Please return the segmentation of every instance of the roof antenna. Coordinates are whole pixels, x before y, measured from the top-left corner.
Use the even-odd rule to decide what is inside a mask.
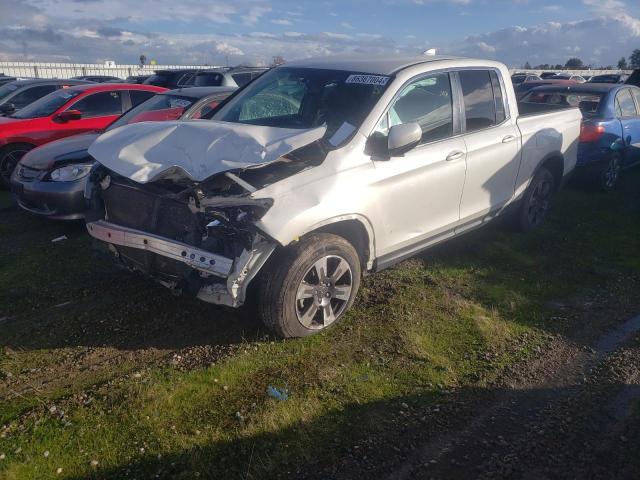
[[[436,50],[435,48],[431,48],[426,50],[422,53],[424,56],[435,56],[436,54]]]

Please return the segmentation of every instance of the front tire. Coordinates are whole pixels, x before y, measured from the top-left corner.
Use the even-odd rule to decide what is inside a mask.
[[[5,188],[9,188],[10,184],[10,178],[15,168],[20,160],[32,147],[28,145],[10,145],[0,150],[0,184]]]
[[[544,222],[550,209],[553,196],[556,190],[556,182],[551,172],[542,166],[538,171],[525,192],[516,218],[518,231],[526,232],[530,231],[537,227]]]
[[[319,233],[306,236],[294,245],[286,248],[270,260],[262,280],[259,302],[259,307],[264,324],[281,337],[288,338],[308,336],[325,329],[337,322],[353,303],[360,285],[361,267],[358,255],[353,246],[343,237],[326,233]]]

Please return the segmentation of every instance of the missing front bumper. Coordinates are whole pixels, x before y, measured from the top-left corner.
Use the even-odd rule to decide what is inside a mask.
[[[225,279],[227,283],[213,283],[202,285],[197,295],[199,299],[212,303],[236,307],[242,305],[245,299],[247,286],[260,270],[276,248],[275,244],[256,234],[251,250],[245,250],[236,259],[231,259],[179,242],[145,232],[113,224],[103,220],[87,223],[88,232],[91,236],[110,245],[148,251],[167,258],[183,263],[204,275],[212,275]],[[164,282],[160,282],[166,286],[172,288],[176,286]]]

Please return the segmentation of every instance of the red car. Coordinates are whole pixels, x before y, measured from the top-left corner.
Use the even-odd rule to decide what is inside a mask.
[[[75,134],[104,129],[124,112],[146,100],[157,93],[166,91],[165,88],[149,85],[123,84],[89,84],[65,88],[52,93],[30,104],[8,117],[0,117],[0,182],[8,186],[11,173],[22,156],[34,147]]]

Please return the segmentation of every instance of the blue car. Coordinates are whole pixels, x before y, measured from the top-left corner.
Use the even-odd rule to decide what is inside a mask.
[[[587,179],[603,190],[611,190],[616,184],[622,171],[640,164],[640,88],[629,84],[607,84],[588,83],[569,86],[559,86],[537,87],[520,100],[530,108],[537,104],[553,105],[559,108],[579,107],[583,114],[583,119],[578,151],[577,174]]]

